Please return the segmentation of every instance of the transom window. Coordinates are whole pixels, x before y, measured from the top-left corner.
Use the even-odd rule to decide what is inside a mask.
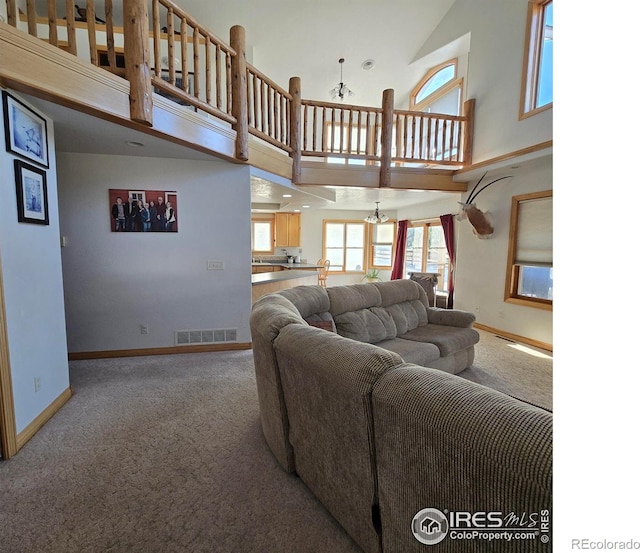
[[[429,113],[438,113],[452,115],[459,115],[461,110],[462,92],[462,79],[457,78],[457,60],[450,60],[431,69],[412,91],[410,95],[409,109]]]

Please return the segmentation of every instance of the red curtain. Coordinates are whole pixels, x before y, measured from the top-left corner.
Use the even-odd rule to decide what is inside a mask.
[[[398,222],[398,231],[396,243],[396,249],[392,271],[391,276],[391,280],[402,279],[404,272],[404,262],[407,236],[408,220],[402,220]]]
[[[455,257],[454,240],[454,216],[450,214],[440,216],[440,220],[442,225],[446,246],[450,261],[450,265],[448,279],[448,289],[447,308],[453,309],[454,285]]]

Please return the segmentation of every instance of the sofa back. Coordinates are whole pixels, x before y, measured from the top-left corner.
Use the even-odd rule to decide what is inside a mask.
[[[377,516],[377,491],[371,396],[373,386],[380,376],[403,362],[399,355],[372,345],[347,339],[338,334],[307,326],[289,325],[280,332],[273,343],[281,373],[283,390],[289,422],[289,440],[293,448],[296,472],[313,493],[366,552],[379,552],[379,520]]]
[[[427,311],[428,299],[423,288],[414,281],[406,280],[393,280],[395,281],[365,284],[358,284],[326,288],[330,303],[330,312],[334,319],[337,333],[355,340],[373,344],[396,337],[428,323]]]

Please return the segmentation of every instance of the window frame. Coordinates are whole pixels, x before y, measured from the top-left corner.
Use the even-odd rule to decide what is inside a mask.
[[[520,280],[521,267],[516,262],[518,230],[519,214],[519,204],[524,202],[538,199],[553,198],[553,190],[543,191],[525,194],[512,197],[508,253],[507,256],[507,269],[505,281],[505,289],[504,302],[509,303],[516,304],[551,311],[553,310],[553,300],[518,295],[518,287]]]
[[[369,224],[368,232],[369,236],[368,239],[369,261],[367,264],[368,268],[373,268],[383,270],[392,270],[393,262],[395,258],[397,239],[397,221],[390,219],[383,223]],[[376,245],[383,246],[391,245],[391,265],[378,265],[374,264],[375,255],[374,254],[374,249]],[[393,225],[392,236],[392,242],[374,242],[375,228],[376,228],[382,225]]]
[[[330,258],[327,253],[326,236],[326,230],[327,224],[344,224],[346,233],[346,224],[352,224],[363,225],[364,229],[363,236],[363,251],[362,270],[335,270],[332,265],[329,271],[333,274],[365,274],[368,270],[373,268],[381,270],[392,270],[392,265],[384,266],[373,265],[373,248],[376,243],[373,242],[373,235],[372,228],[377,225],[371,224],[359,219],[324,219],[322,233],[322,251],[323,259]],[[378,224],[393,224],[393,235],[391,259],[392,263],[395,257],[397,242],[397,219],[389,219],[387,222]],[[343,248],[343,267],[346,267],[346,245]],[[379,244],[387,245],[387,241]]]
[[[542,45],[544,38],[544,19],[546,6],[553,3],[553,0],[529,0],[528,7],[525,40],[522,78],[521,87],[520,114],[519,119],[521,120],[553,108],[553,101],[540,107],[536,107]]]
[[[442,222],[438,219],[427,219],[429,220],[414,221],[410,221],[408,226],[414,228],[422,227],[424,229],[422,241],[422,250],[421,271],[418,272],[428,272],[427,267],[429,256],[429,236],[430,228],[434,227],[438,227],[442,228]],[[438,272],[438,280],[436,292],[448,293],[448,279],[445,278],[445,272],[443,269],[442,273]],[[403,275],[408,276],[406,272],[406,247],[405,250],[405,265],[403,268]],[[447,264],[448,271],[451,271],[451,260],[449,257]]]
[[[251,220],[251,241],[252,255],[274,255],[275,247],[275,214],[264,214],[262,215],[252,215]],[[271,250],[254,250],[254,225],[256,222],[263,223],[267,222],[270,223],[270,238]]]
[[[365,274],[368,263],[367,256],[368,232],[366,227],[367,223],[361,220],[345,219],[323,219],[322,244],[323,259],[327,259],[331,256],[327,254],[326,235],[327,224],[343,224],[344,226],[343,232],[344,244],[342,248],[343,252],[342,258],[343,256],[342,270],[335,270],[332,268],[336,265],[330,265],[329,272],[332,274]],[[362,247],[363,253],[362,266],[362,270],[346,270],[346,253],[347,249],[346,242],[346,230],[348,224],[354,224],[363,225],[363,242]]]
[[[423,111],[431,104],[447,94],[452,90],[456,88],[460,88],[460,104],[458,107],[458,116],[461,113],[463,100],[463,78],[458,77],[458,62],[457,58],[453,58],[438,65],[430,69],[413,89],[409,96],[409,110],[416,111]],[[414,101],[424,85],[434,76],[439,72],[450,65],[454,65],[454,78],[446,83],[419,102]]]

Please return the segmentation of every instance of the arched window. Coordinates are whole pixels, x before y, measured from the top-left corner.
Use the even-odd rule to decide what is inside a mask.
[[[462,96],[462,79],[457,77],[457,60],[450,60],[431,69],[411,92],[409,102],[409,109],[418,111],[440,113],[454,115],[460,115]]]

